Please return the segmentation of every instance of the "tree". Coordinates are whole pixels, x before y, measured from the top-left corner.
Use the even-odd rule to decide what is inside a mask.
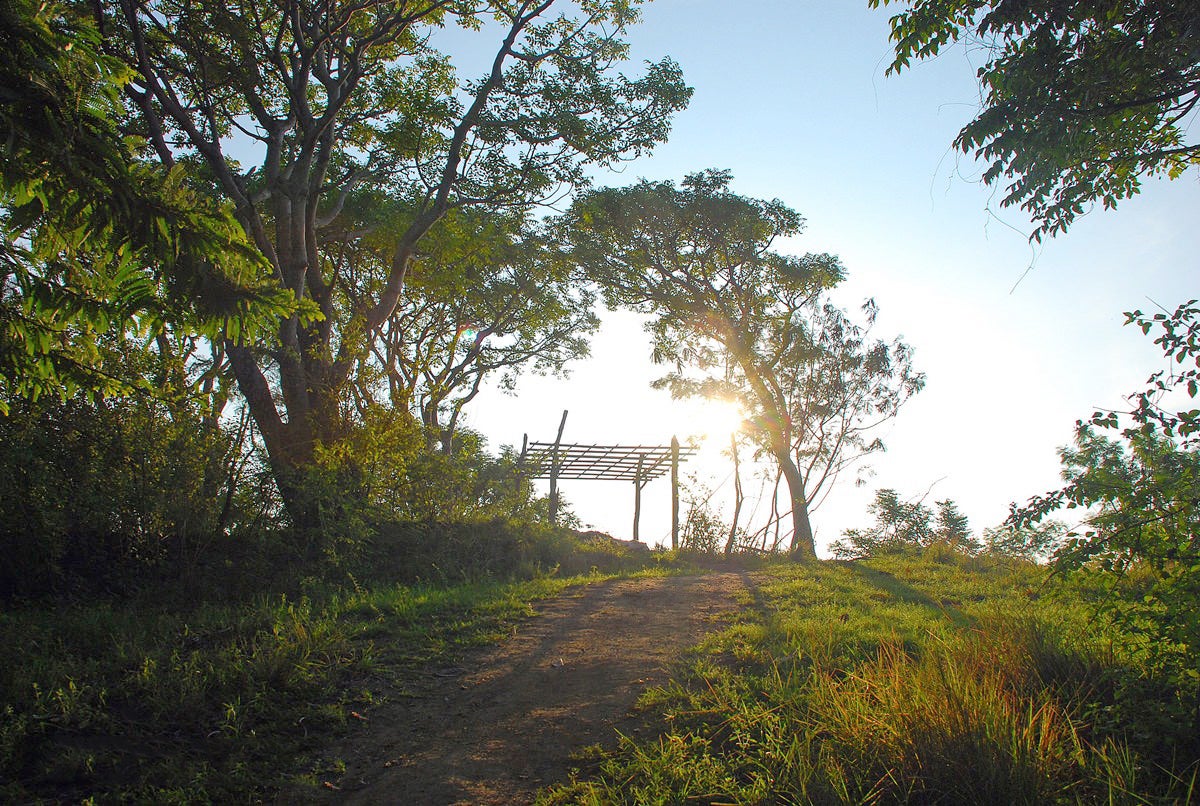
[[[937,509],[934,533],[934,542],[941,542],[953,547],[967,549],[970,553],[980,549],[978,542],[973,538],[967,516],[959,511],[956,503],[950,499],[935,502]]]
[[[734,500],[734,508],[728,536],[725,545],[724,552],[725,556],[730,556],[734,549],[740,533],[738,524],[745,497],[742,484],[740,464],[740,457],[738,447],[738,434],[735,432],[730,435],[730,446],[729,453],[733,462]]]
[[[419,417],[430,444],[448,453],[464,407],[474,399],[486,379],[498,380],[502,389],[513,391],[522,372],[563,374],[568,363],[588,354],[587,336],[598,327],[594,291],[577,281],[567,266],[558,260],[540,229],[522,216],[507,221],[494,214],[458,210],[439,223],[423,243],[421,256],[410,273],[406,296],[381,329],[380,338],[372,346],[373,365],[387,380],[378,389],[386,390],[388,402]]]
[[[121,93],[133,74],[121,61],[102,53],[101,36],[94,23],[64,4],[11,0],[0,6],[0,371],[0,413],[15,397],[70,396],[76,389],[111,394],[128,390],[128,380],[103,372],[100,340],[133,331],[144,337],[163,332],[165,322],[185,323],[189,330],[220,339],[247,339],[287,313],[302,315],[293,298],[263,281],[266,263],[246,239],[229,208],[214,203],[188,185],[184,172],[143,164],[118,127]]]
[[[1060,490],[1035,499],[1013,514],[1011,525],[1022,527],[1038,524],[1046,515],[1061,508],[1085,510],[1081,523],[1069,531],[1054,557],[1059,571],[1095,578],[1109,591],[1102,608],[1119,621],[1126,631],[1142,638],[1156,660],[1165,664],[1169,671],[1195,670],[1200,659],[1200,480],[1200,451],[1184,449],[1163,435],[1132,428],[1119,441],[1098,433],[1088,424],[1078,426],[1075,447],[1061,449],[1065,486]],[[1195,691],[1194,678],[1187,686]]]
[[[905,10],[890,19],[896,56],[888,72],[898,72],[915,60],[934,56],[949,43],[968,39],[989,52],[989,61],[977,71],[984,91],[984,109],[957,135],[955,146],[989,163],[984,182],[1008,181],[1003,206],[1018,204],[1038,223],[1033,239],[1061,232],[1097,201],[1107,209],[1139,192],[1141,177],[1165,174],[1173,179],[1200,162],[1200,143],[1187,126],[1200,102],[1200,11],[1192,0],[1114,0],[1102,3],[1081,3],[1068,0],[869,0],[872,7],[903,3]]]
[[[833,556],[840,558],[853,558],[871,556],[898,550],[902,548],[927,545],[932,534],[931,520],[934,514],[920,501],[913,502],[901,501],[895,489],[884,488],[876,491],[875,500],[867,509],[875,517],[876,525],[868,529],[850,529],[845,531],[842,538],[830,546]]]
[[[835,557],[846,559],[867,557],[914,548],[923,548],[940,545],[973,554],[981,548],[972,535],[967,517],[959,511],[956,503],[948,499],[935,502],[936,513],[920,501],[903,501],[894,489],[884,488],[877,490],[874,502],[867,508],[876,520],[875,526],[865,529],[849,529],[830,548]]]
[[[1150,375],[1146,389],[1130,397],[1132,408],[1127,412],[1096,411],[1088,421],[1078,422],[1074,447],[1060,449],[1065,486],[1014,508],[1007,524],[1018,529],[1039,525],[1052,513],[1065,509],[1083,511],[1081,522],[1069,531],[1054,557],[1055,566],[1065,573],[1098,574],[1113,593],[1104,604],[1129,630],[1148,639],[1146,645],[1191,681],[1187,685],[1196,692],[1195,673],[1200,656],[1200,459],[1200,409],[1178,407],[1195,398],[1200,388],[1200,309],[1194,299],[1171,311],[1148,316],[1137,310],[1127,314],[1127,319],[1148,334],[1157,328],[1156,342],[1164,351],[1172,368]],[[1122,588],[1124,578],[1141,575],[1133,590]]]
[[[829,254],[783,255],[770,249],[777,239],[799,233],[803,219],[780,202],[753,199],[730,193],[728,172],[708,171],[688,176],[680,189],[671,184],[645,181],[628,188],[595,191],[582,197],[562,225],[569,228],[574,260],[597,282],[610,305],[625,305],[655,315],[648,328],[653,337],[653,358],[675,368],[659,382],[675,395],[737,399],[748,413],[747,434],[777,463],[787,483],[792,506],[792,556],[815,558],[810,511],[818,495],[850,464],[884,447],[880,440],[867,440],[869,430],[895,415],[900,405],[923,386],[923,376],[912,371],[910,349],[898,341],[890,344],[869,339],[875,306],[867,304],[868,327],[858,326],[823,297],[843,276],[839,261]]]
[[[1044,562],[1053,555],[1061,545],[1067,533],[1067,525],[1055,520],[1047,520],[1038,524],[1019,528],[1007,524],[983,530],[984,547],[988,554],[1020,559],[1032,562]]]
[[[348,378],[401,302],[405,280],[427,232],[453,208],[523,209],[566,192],[582,181],[587,164],[602,165],[643,153],[665,138],[672,113],[684,106],[690,94],[671,60],[649,65],[635,80],[614,72],[628,50],[621,36],[636,19],[639,0],[587,0],[554,18],[555,0],[309,2],[301,1],[207,3],[109,0],[96,3],[107,46],[137,73],[127,90],[129,131],[144,138],[147,155],[168,166],[184,165],[213,196],[232,204],[243,229],[268,262],[276,285],[319,310],[319,318],[281,317],[273,339],[250,343],[226,340],[225,352],[260,433],[285,501],[298,524],[312,519],[302,480],[320,445],[336,441],[344,428]],[[369,293],[358,293],[334,256],[348,238],[389,232],[385,281]],[[441,27],[454,24],[496,44],[489,68],[476,80],[460,80],[449,57],[433,49]],[[368,202],[381,196],[406,199],[411,210],[402,220],[384,220]]]

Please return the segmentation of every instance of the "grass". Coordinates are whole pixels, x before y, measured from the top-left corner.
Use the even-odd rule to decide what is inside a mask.
[[[311,586],[308,595],[263,597],[241,605],[204,604],[184,614],[145,603],[69,605],[51,610],[28,609],[0,613],[0,644],[6,648],[0,668],[0,802],[249,802],[305,775],[306,766],[326,741],[360,713],[382,699],[404,693],[408,672],[425,662],[452,657],[466,647],[494,641],[531,612],[531,602],[603,575],[567,578],[545,577],[515,582],[489,581],[449,585]]]
[[[759,564],[742,616],[695,648],[673,683],[646,692],[639,705],[654,729],[622,740],[615,750],[594,749],[572,781],[540,793],[540,803],[1185,803],[1196,798],[1198,739],[1179,718],[1182,698],[1114,640],[1113,627],[1093,620],[1086,592],[1049,586],[1042,568],[956,557],[897,556],[859,563]],[[545,572],[526,579],[400,584],[307,581],[289,590],[235,603],[202,602],[183,608],[151,599],[16,609],[0,614],[0,802],[250,802],[315,785],[338,763],[323,755],[348,724],[385,699],[418,695],[411,672],[425,664],[447,662],[469,646],[495,642],[531,611],[532,601],[602,578],[603,551],[592,547],[565,565],[592,573],[570,577]],[[667,573],[685,557],[642,573]]]
[[[316,778],[323,752],[352,720],[383,700],[411,695],[412,672],[426,663],[451,661],[467,647],[495,642],[532,612],[532,603],[573,585],[602,580],[617,574],[662,573],[660,559],[609,540],[581,540],[562,530],[532,529],[497,521],[483,524],[388,526],[360,545],[351,561],[302,562],[289,556],[279,534],[261,545],[238,543],[205,574],[179,585],[142,579],[140,591],[120,598],[35,601],[0,612],[0,802],[158,803],[249,802],[303,789]]]
[[[1119,703],[1130,691],[1151,689],[1143,669],[1115,653],[1104,629],[1070,590],[1051,597],[1041,568],[963,558],[900,557],[856,563],[827,563],[811,567],[777,566],[759,574],[758,607],[701,645],[675,683],[648,692],[639,704],[661,729],[653,740],[623,739],[615,752],[595,754],[575,780],[540,793],[541,804],[772,803],[1181,803],[1196,797],[1197,744],[1185,722],[1154,741],[1139,740],[1138,703]]]

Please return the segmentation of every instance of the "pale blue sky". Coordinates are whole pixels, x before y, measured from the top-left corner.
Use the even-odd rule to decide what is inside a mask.
[[[670,142],[617,174],[598,177],[600,184],[624,185],[645,178],[680,180],[686,173],[711,167],[731,169],[738,194],[781,199],[807,217],[807,232],[783,249],[833,252],[841,257],[850,275],[838,298],[849,308],[871,295],[880,306],[879,336],[904,336],[929,384],[883,435],[890,450],[872,461],[877,476],[860,491],[849,480],[813,515],[820,547],[867,520],[864,509],[877,486],[894,486],[904,495],[919,495],[934,484],[929,500],[953,497],[978,529],[1002,521],[1009,504],[1057,485],[1057,447],[1070,441],[1073,423],[1097,407],[1115,407],[1161,364],[1149,339],[1122,325],[1123,311],[1157,302],[1169,307],[1200,293],[1197,173],[1171,183],[1149,182],[1142,195],[1112,212],[1096,211],[1042,247],[1032,248],[1025,237],[1032,227],[1019,211],[999,210],[1000,193],[978,183],[979,166],[949,149],[953,137],[979,106],[974,70],[983,55],[954,50],[897,76],[883,76],[889,54],[887,13],[868,10],[865,1],[659,0],[644,9],[644,22],[630,33],[636,60],[675,57],[695,91],[690,108],[677,117]],[[568,381],[527,378],[514,399],[488,392],[472,404],[468,423],[487,434],[493,447],[530,439],[551,440],[563,408],[571,409],[565,440],[584,442],[663,442],[689,431],[690,418],[646,385],[657,373],[648,363],[648,341],[631,316],[613,316],[595,343],[593,359],[576,367]],[[566,481],[565,493],[584,522],[623,537],[630,532],[632,485]],[[646,488],[642,538],[655,542],[669,533],[669,490],[662,480]],[[704,462],[716,484],[728,474],[724,465]]]

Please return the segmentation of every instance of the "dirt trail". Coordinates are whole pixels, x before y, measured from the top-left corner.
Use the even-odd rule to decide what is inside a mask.
[[[639,724],[629,713],[642,689],[666,681],[672,660],[722,622],[722,616],[740,607],[739,593],[748,589],[748,579],[739,573],[714,573],[698,576],[612,581],[573,589],[536,607],[540,616],[524,623],[512,640],[472,655],[457,668],[433,670],[428,694],[378,709],[342,753],[348,768],[327,798],[338,803],[455,804],[517,804],[530,802],[537,787],[565,779],[572,765],[571,754],[592,744],[614,745],[615,728],[629,733]]]

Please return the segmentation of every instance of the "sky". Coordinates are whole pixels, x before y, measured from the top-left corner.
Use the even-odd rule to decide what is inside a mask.
[[[958,48],[889,77],[888,10],[869,10],[863,0],[659,0],[645,6],[642,23],[630,31],[633,72],[641,62],[669,56],[679,62],[695,94],[688,109],[676,117],[670,139],[648,156],[596,176],[597,185],[623,186],[643,178],[675,181],[705,168],[729,169],[736,194],[783,201],[806,217],[806,231],[776,247],[782,252],[838,254],[849,275],[834,297],[844,308],[855,309],[869,296],[880,306],[875,335],[887,339],[899,336],[914,348],[916,368],[927,374],[927,385],[880,434],[888,450],[869,459],[873,474],[861,488],[847,475],[813,513],[819,555],[846,529],[870,525],[867,508],[877,488],[894,487],[904,499],[955,500],[977,532],[1002,522],[1010,505],[1059,486],[1058,447],[1070,443],[1075,422],[1098,408],[1117,408],[1165,363],[1149,338],[1123,323],[1126,310],[1169,308],[1200,294],[1200,190],[1197,171],[1173,182],[1148,180],[1141,196],[1077,220],[1066,234],[1031,247],[1032,226],[1022,212],[1000,207],[1001,189],[982,185],[980,165],[950,148],[957,131],[981,108],[975,72],[985,56]],[[650,343],[636,314],[607,312],[588,359],[575,365],[568,379],[526,377],[511,396],[489,388],[467,410],[467,425],[487,435],[490,447],[553,440],[563,409],[569,411],[563,442],[661,445],[703,430],[719,415],[700,405],[682,405],[648,386],[662,371],[649,363]],[[633,489],[628,482],[563,481],[563,494],[582,523],[626,539],[632,533]],[[710,506],[731,514],[730,462],[719,454],[727,436],[711,438],[685,469],[714,491]],[[652,544],[670,541],[670,483],[659,479],[644,488],[641,538]],[[745,481],[751,510],[759,483]]]

